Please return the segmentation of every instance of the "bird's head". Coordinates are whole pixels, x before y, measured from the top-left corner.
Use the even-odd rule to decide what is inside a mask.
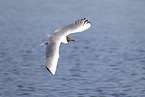
[[[67,38],[67,42],[71,41],[75,41],[75,40],[68,36],[65,38]]]
[[[61,44],[66,44],[71,41],[76,41],[71,38],[72,37],[67,36],[62,40]]]

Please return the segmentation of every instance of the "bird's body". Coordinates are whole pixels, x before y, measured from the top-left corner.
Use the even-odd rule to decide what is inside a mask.
[[[58,61],[59,57],[59,50],[60,44],[66,44],[70,41],[75,41],[66,35],[68,35],[76,32],[81,32],[88,29],[88,27],[89,29],[91,25],[90,22],[87,22],[89,21],[84,19],[86,18],[79,20],[78,20],[74,23],[76,24],[70,24],[63,27],[58,28],[49,39],[46,45],[46,60],[45,64],[46,68],[50,71],[52,75],[54,75],[56,71]]]

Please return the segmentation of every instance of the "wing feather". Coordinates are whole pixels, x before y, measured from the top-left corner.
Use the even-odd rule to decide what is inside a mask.
[[[70,34],[78,32],[82,32],[82,31],[86,30],[91,27],[91,23],[87,20],[84,19],[86,18],[79,20],[77,20],[74,24],[70,24],[59,28],[54,32],[54,35],[58,35],[61,36],[59,35],[66,36]]]
[[[54,40],[54,37],[50,37],[49,43],[45,46],[47,46],[46,49],[46,60],[45,64],[46,68],[50,71],[52,75],[55,75],[56,70],[57,66],[57,64],[59,57],[59,48],[61,41],[60,43],[60,39],[58,39]]]

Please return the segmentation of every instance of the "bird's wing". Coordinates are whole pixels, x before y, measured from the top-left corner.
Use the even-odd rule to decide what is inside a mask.
[[[77,20],[74,24],[70,24],[59,28],[54,32],[54,35],[62,36],[66,36],[70,34],[78,32],[82,32],[82,31],[86,30],[91,27],[91,23],[87,20],[84,19],[86,18],[79,20]]]
[[[59,47],[61,42],[59,38],[58,39],[54,37],[50,37],[49,42],[50,43],[46,44],[46,60],[45,65],[48,70],[48,72],[49,70],[51,74],[54,75],[55,75],[56,70],[57,66],[57,64],[59,56]]]

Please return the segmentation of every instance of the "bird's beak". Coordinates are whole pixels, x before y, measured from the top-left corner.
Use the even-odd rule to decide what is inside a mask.
[[[70,40],[75,42],[75,40],[73,39]]]

